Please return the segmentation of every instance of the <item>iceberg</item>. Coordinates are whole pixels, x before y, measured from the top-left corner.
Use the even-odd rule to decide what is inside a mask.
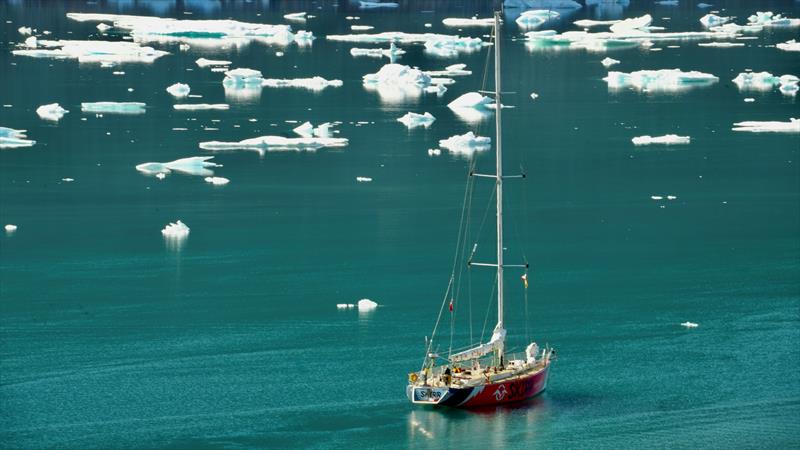
[[[364,9],[391,8],[389,9],[397,8],[400,4],[393,2],[385,2],[365,1],[361,0],[363,1],[359,1],[359,9]]]
[[[14,232],[18,229],[18,226],[14,224],[6,224],[4,227],[5,232],[10,234]]]
[[[763,31],[764,27],[763,25],[757,24],[740,25],[733,23],[727,23],[722,25],[709,27],[709,31],[716,33],[724,34],[725,33],[729,34],[729,37],[736,37],[740,33],[757,33]]]
[[[452,101],[447,105],[449,109],[466,108],[488,108],[488,105],[493,104],[494,100],[477,92],[469,92],[464,94]]]
[[[471,18],[446,18],[441,21],[446,26],[458,27],[479,26],[485,26],[489,27],[493,26],[494,22],[494,18],[482,18],[480,19],[476,16]]]
[[[749,24],[761,25],[767,27],[795,27],[800,26],[800,19],[790,18],[784,17],[779,14],[775,14],[769,11],[765,12],[760,12],[760,11],[755,14],[748,17]]]
[[[357,306],[359,311],[370,311],[376,309],[378,305],[377,303],[369,299],[362,299],[357,302]]]
[[[87,102],[81,103],[81,108],[82,112],[89,113],[127,114],[132,115],[145,113],[146,104],[139,102]]]
[[[317,76],[310,78],[284,79],[263,79],[260,84],[265,87],[269,87],[278,88],[287,87],[302,88],[315,91],[321,91],[328,87],[340,87],[344,83],[340,80],[328,80],[327,79]]]
[[[151,47],[143,47],[137,43],[120,41],[96,41],[62,40],[55,41],[45,40],[38,40],[36,49],[22,50],[15,50],[11,53],[17,56],[25,56],[41,58],[76,59],[82,63],[127,63],[132,62],[151,63],[160,57],[169,54],[168,52],[156,50]]]
[[[472,71],[466,69],[466,64],[455,64],[447,66],[444,70],[434,71],[425,71],[426,74],[432,77],[445,77],[466,76],[471,75]]]
[[[283,18],[287,20],[294,21],[305,22],[307,13],[305,12],[300,12],[296,13],[284,14]]]
[[[38,39],[34,36],[30,36],[24,41],[24,45],[27,47],[32,48],[36,48],[38,43]]]
[[[776,86],[784,87],[785,86],[797,85],[799,78],[793,75],[775,76],[768,72],[764,71],[762,72],[746,72],[738,74],[737,77],[732,80],[740,90],[754,90],[767,91],[772,89]]]
[[[293,129],[293,132],[303,137],[311,138],[315,136],[321,138],[330,138],[332,135],[331,128],[333,124],[327,122],[322,124],[315,128],[310,122],[305,122],[297,127]]]
[[[729,22],[733,18],[729,17],[723,17],[713,14],[707,14],[701,18],[700,21],[702,25],[708,28],[714,26],[719,26]]]
[[[23,35],[23,36],[27,35],[31,35],[33,32],[32,28],[31,27],[27,27],[24,26],[20,27],[18,29],[19,34]]]
[[[794,39],[793,39],[784,43],[780,43],[776,44],[776,47],[781,50],[785,51],[789,51],[800,52],[800,42],[799,42]]]
[[[228,110],[230,107],[226,104],[176,104],[172,106],[176,110],[185,110],[189,111],[204,110]]]
[[[69,111],[60,106],[58,103],[53,103],[51,104],[44,105],[37,107],[36,112],[40,118],[47,120],[55,121],[59,121]]]
[[[432,55],[446,58],[449,57],[456,57],[461,52],[471,52],[476,51],[482,47],[483,43],[480,38],[462,37],[456,37],[458,38],[436,39],[429,40],[424,43],[425,51]]]
[[[530,29],[539,27],[550,20],[558,19],[561,15],[557,11],[543,9],[539,10],[533,10],[525,11],[514,21],[522,28]]]
[[[373,26],[365,25],[351,25],[351,30],[356,31],[365,31],[370,30],[375,28]]]
[[[733,131],[762,132],[800,133],[800,119],[790,118],[789,122],[771,121],[746,121],[734,123]]]
[[[238,87],[257,86],[261,86],[263,81],[263,77],[261,72],[257,70],[244,68],[238,68],[236,69],[225,71],[225,77],[222,84],[227,87]]]
[[[304,150],[313,151],[325,147],[340,147],[347,146],[349,142],[347,138],[337,138],[329,137],[325,138],[317,137],[311,137],[289,138],[281,136],[263,136],[235,142],[226,142],[216,141],[200,142],[199,147],[204,150],[213,151],[248,150],[252,150],[263,154],[264,151],[287,150],[295,150],[299,151]]]
[[[632,138],[633,144],[638,146],[642,145],[661,144],[666,145],[689,144],[692,139],[688,136],[680,136],[672,134],[664,135],[665,136],[652,137],[648,135],[636,137]]]
[[[524,8],[529,9],[534,8],[557,9],[578,9],[583,8],[581,4],[573,0],[504,0],[503,5],[509,8]]]
[[[699,326],[697,323],[695,323],[687,321],[680,324],[682,326],[688,328],[695,328]]]
[[[484,44],[480,38],[461,37],[456,35],[452,35],[429,33],[382,32],[384,33],[372,34],[328,35],[326,39],[334,41],[360,43],[389,43],[393,42],[397,44],[421,44],[425,45],[426,51],[438,55],[451,56],[460,52],[471,52],[481,48]]]
[[[195,62],[199,67],[220,66],[228,66],[232,64],[232,61],[220,60],[212,60],[204,58],[198,58]]]
[[[477,136],[471,131],[463,135],[456,135],[449,138],[439,141],[439,146],[448,150],[453,153],[469,155],[476,151],[481,151],[490,149],[491,142],[491,138],[485,137]]]
[[[601,59],[601,64],[605,67],[609,67],[613,65],[621,63],[619,62],[621,61],[608,57],[607,57],[602,60]]]
[[[702,2],[697,4],[697,7],[700,8],[704,9],[709,8],[713,6],[712,4],[704,3],[703,4]]]
[[[4,127],[0,127],[0,149],[30,147],[35,145],[36,141],[27,139],[26,130],[20,130]]]
[[[427,128],[436,120],[434,116],[428,112],[421,114],[409,112],[403,116],[397,119],[397,121],[402,123],[408,128],[412,128],[420,126]]]
[[[190,91],[190,86],[187,84],[180,83],[176,83],[166,88],[166,91],[173,96],[179,98],[185,97],[189,95]]]
[[[576,26],[584,28],[589,28],[597,26],[607,26],[614,25],[622,20],[611,20],[603,21],[584,19],[586,20],[578,20],[573,22]]]
[[[143,163],[136,166],[136,170],[149,175],[168,174],[173,171],[191,175],[207,177],[208,176],[213,176],[213,171],[209,169],[222,166],[210,161],[214,156],[204,156],[202,157],[191,157],[183,158],[166,163],[154,162]]]
[[[169,239],[182,239],[187,237],[190,231],[189,227],[179,220],[174,223],[170,222],[165,228],[161,230],[163,236]]]
[[[660,70],[642,70],[629,73],[611,71],[603,80],[607,82],[609,89],[615,89],[631,87],[641,90],[654,91],[677,91],[714,84],[718,81],[718,77],[713,75],[696,71],[685,72],[678,69],[664,69]]]
[[[230,181],[229,179],[222,177],[218,177],[212,176],[210,177],[206,177],[205,176],[204,181],[213,185],[225,185],[229,183]]]
[[[363,83],[366,89],[377,91],[382,99],[388,101],[400,101],[407,97],[417,97],[422,94],[422,89],[433,84],[433,79],[424,72],[418,69],[403,65],[391,63],[385,65],[377,72],[373,74],[367,74],[363,76]]]

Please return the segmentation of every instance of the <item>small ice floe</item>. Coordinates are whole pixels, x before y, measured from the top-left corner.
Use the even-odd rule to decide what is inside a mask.
[[[20,130],[4,127],[0,127],[0,149],[30,147],[35,145],[36,141],[27,139],[26,130]]]
[[[441,97],[447,90],[447,88],[442,84],[437,84],[439,85],[434,85],[425,87],[423,90],[424,92],[429,93],[435,94],[438,96],[436,97]]]
[[[737,77],[732,80],[740,90],[752,90],[767,91],[772,89],[777,85],[782,92],[787,90],[796,92],[798,83],[800,79],[796,76],[788,74],[779,77],[765,71],[763,72],[746,72],[740,73]]]
[[[309,122],[305,122],[293,129],[293,132],[303,137],[311,138],[315,136],[321,138],[328,138],[332,137],[332,131],[333,124],[328,122],[321,124],[317,127],[315,127]]]
[[[189,44],[188,44],[183,43],[179,44],[179,49],[180,51],[185,52],[189,50],[191,48]],[[189,70],[188,68],[187,70]]]
[[[797,133],[800,133],[800,119],[790,118],[789,122],[771,121],[746,121],[735,123],[732,129],[734,131],[757,132],[755,133],[764,132]]]
[[[409,112],[403,116],[397,119],[397,121],[403,123],[406,127],[411,128],[422,126],[427,128],[436,120],[434,116],[428,112],[421,114]]]
[[[99,32],[104,33],[113,27],[107,24],[101,22],[96,27]]]
[[[607,82],[609,89],[617,89],[631,87],[641,90],[646,90],[650,92],[659,91],[679,91],[696,87],[704,86],[708,86],[717,82],[719,78],[713,75],[697,71],[684,72],[678,69],[664,69],[660,70],[642,70],[629,73],[611,71],[603,80]]]
[[[679,4],[679,0],[659,0],[654,3],[663,6],[678,6]]]
[[[384,2],[368,1],[361,0],[359,3],[359,9],[368,9],[387,8],[391,9],[399,7],[399,4],[394,2]]]
[[[677,196],[671,195],[667,195],[667,200],[673,200],[677,199]]]
[[[59,121],[69,111],[63,108],[57,103],[50,104],[39,106],[36,110],[37,115],[41,118],[45,120],[55,121]]]
[[[195,61],[197,66],[202,67],[224,66],[228,66],[232,64],[232,61],[220,60],[213,60],[204,58],[200,58]]]
[[[30,36],[24,41],[24,45],[29,48],[35,48],[37,47],[38,39],[34,36]]]
[[[210,161],[214,156],[205,156],[203,157],[191,157],[183,158],[166,163],[154,162],[143,163],[136,166],[136,170],[149,175],[168,174],[174,171],[186,174],[206,177],[213,176],[213,172],[211,168],[221,167],[222,166]]]
[[[654,137],[647,135],[632,138],[633,144],[638,146],[643,145],[659,144],[666,145],[689,144],[692,139],[688,136],[680,136],[673,134],[669,134],[667,135]]]
[[[435,148],[431,148],[433,149],[428,149],[427,152],[429,156],[440,156],[441,154],[441,149]]]
[[[771,11],[763,12],[760,11],[748,17],[748,23],[760,25],[767,27],[795,27],[800,26],[800,19],[784,17],[780,14],[775,14]]]
[[[213,185],[225,185],[229,183],[231,181],[227,178],[221,177],[212,176],[214,177],[206,177],[205,176],[204,181]]]
[[[365,183],[372,182],[373,180],[371,177],[357,176],[356,179],[357,182],[361,183]]]
[[[354,304],[341,303],[336,305],[337,309],[350,309],[355,308],[356,305]]]
[[[776,47],[781,50],[786,51],[800,52],[800,42],[799,42],[794,39],[793,39],[784,43],[780,43],[776,44]]]
[[[729,22],[733,17],[723,17],[713,14],[707,14],[700,19],[701,24],[706,27],[709,28],[713,26],[719,26]]]
[[[472,74],[472,71],[466,69],[467,65],[460,63],[447,66],[444,70],[432,71],[425,71],[426,74],[432,77],[450,77],[467,76]]]
[[[351,48],[350,53],[354,56],[364,56],[377,57],[379,58],[385,56],[389,58],[392,62],[400,56],[406,53],[406,51],[399,48],[392,42],[388,49],[378,48]]]
[[[693,322],[688,321],[680,324],[682,326],[688,328],[697,328],[699,325],[697,323],[693,323]]]
[[[657,201],[659,200],[663,200],[663,196],[657,195],[652,195],[650,198]]]
[[[5,232],[9,234],[14,233],[18,228],[18,226],[14,224],[6,224],[4,227]]]
[[[284,14],[283,18],[290,21],[305,22],[306,20],[307,13],[305,12],[296,12],[298,13],[294,13]]]
[[[226,142],[216,141],[200,142],[199,147],[204,150],[213,151],[250,150],[259,152],[270,151],[292,150],[299,151],[303,150],[312,151],[326,147],[340,147],[347,146],[349,142],[347,138],[338,138],[330,137],[326,138],[316,137],[311,137],[289,138],[281,136],[263,136],[235,142]]]
[[[357,306],[359,311],[370,311],[375,309],[379,306],[378,305],[377,303],[369,299],[362,299],[357,302]]]
[[[314,91],[320,91],[328,87],[339,87],[343,85],[342,80],[328,80],[322,77],[316,76],[309,78],[281,79],[263,79],[261,85],[265,87],[280,88],[288,87],[295,88],[302,88]]]
[[[744,102],[749,103],[755,102],[755,99],[753,98],[749,98],[749,97],[744,99]]]
[[[166,173],[160,172],[159,173],[155,173],[157,174],[155,175],[157,179],[162,180],[166,178]]]
[[[98,113],[109,114],[127,114],[131,115],[142,114],[146,113],[146,104],[141,102],[85,102],[80,104],[82,112],[100,114]]]
[[[326,40],[350,42],[379,43],[387,44],[393,42],[400,44],[423,44],[426,52],[438,56],[455,56],[462,52],[471,52],[479,50],[485,43],[479,38],[463,37],[452,35],[428,33],[384,32],[375,34],[362,33],[345,35],[330,35],[326,36]]]
[[[280,51],[276,51],[275,54],[276,57],[282,57],[284,56],[284,52]]]
[[[470,155],[476,151],[482,151],[490,149],[491,141],[491,137],[485,137],[477,136],[471,131],[463,135],[456,135],[449,138],[439,141],[439,146],[446,149],[452,153]]]
[[[30,35],[34,32],[33,31],[31,27],[27,27],[23,26],[18,28],[18,32],[22,35],[24,36],[26,35]]]
[[[521,28],[530,29],[538,28],[550,20],[558,19],[560,17],[560,13],[556,11],[548,9],[538,9],[534,10],[523,11],[515,21]]]
[[[531,100],[535,100],[540,96],[536,93],[534,92],[530,94],[530,97],[533,99]]]
[[[712,7],[714,5],[710,4],[701,2],[702,3],[698,3],[697,6],[698,8],[705,9]]]
[[[190,92],[190,86],[187,84],[180,83],[176,83],[166,88],[166,91],[173,96],[177,98],[182,98],[188,96]]]
[[[614,25],[622,20],[603,20],[603,21],[584,19],[586,20],[579,20],[572,22],[577,26],[583,28],[589,28],[599,26],[607,26]]]
[[[445,26],[456,27],[467,27],[474,26],[489,27],[493,26],[494,22],[494,18],[478,18],[475,16],[471,18],[446,18],[441,21]]]
[[[222,84],[226,87],[235,88],[242,88],[250,86],[261,86],[263,79],[262,73],[257,70],[245,68],[238,68],[236,69],[225,71],[225,77]]]
[[[203,103],[199,104],[176,104],[172,106],[176,110],[194,111],[201,110],[227,110],[231,107],[227,104],[206,104]]]
[[[351,27],[350,27],[352,31],[365,31],[369,30],[374,29],[374,26],[366,25],[351,25]]]
[[[621,61],[608,57],[607,57],[602,60],[601,59],[601,64],[605,67],[609,67],[613,65],[621,63],[619,62]]]
[[[11,51],[15,55],[42,58],[54,58],[58,59],[71,58],[76,59],[82,63],[129,63],[133,62],[146,63],[152,63],[157,59],[170,53],[164,51],[156,50],[151,47],[143,47],[139,43],[120,41],[97,41],[59,40],[55,41],[47,40],[39,40],[36,49],[18,50]]]
[[[449,109],[466,108],[485,108],[489,105],[494,103],[494,100],[477,92],[469,92],[464,94],[447,104]]]
[[[711,42],[707,43],[698,43],[698,46],[703,47],[728,48],[739,47],[744,47],[745,45],[744,43],[722,42]]]
[[[189,235],[190,229],[186,224],[179,220],[173,223],[171,222],[162,229],[161,232],[164,237],[171,239],[180,239],[185,238]]]

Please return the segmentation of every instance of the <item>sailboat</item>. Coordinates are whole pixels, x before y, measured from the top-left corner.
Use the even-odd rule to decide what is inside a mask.
[[[406,393],[411,403],[418,404],[465,408],[498,405],[527,400],[543,392],[546,388],[550,366],[555,356],[555,350],[548,346],[541,348],[534,342],[529,343],[521,355],[505,354],[506,331],[504,321],[504,268],[527,268],[528,264],[518,265],[503,264],[503,178],[516,178],[521,176],[503,176],[501,120],[500,23],[500,13],[495,11],[494,22],[495,79],[496,121],[496,175],[469,174],[475,176],[493,178],[496,183],[496,263],[478,263],[469,261],[470,266],[496,267],[497,321],[489,341],[444,357],[434,351],[434,338],[439,319],[430,340],[426,339],[426,351],[421,370],[409,373]],[[523,277],[526,287],[528,281],[526,272]],[[453,304],[451,299],[450,310]]]

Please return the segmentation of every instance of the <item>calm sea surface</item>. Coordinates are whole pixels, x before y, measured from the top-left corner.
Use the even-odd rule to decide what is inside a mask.
[[[377,71],[388,59],[351,57],[349,49],[375,46],[327,41],[325,35],[351,33],[350,24],[371,24],[376,31],[438,32],[483,37],[489,30],[445,28],[444,17],[489,17],[492,6],[481,2],[406,2],[397,10],[361,11],[347,2],[151,2],[145,1],[41,2],[8,0],[0,4],[0,126],[27,130],[34,147],[0,150],[0,224],[18,224],[17,232],[0,235],[0,448],[423,448],[506,449],[551,448],[788,448],[800,444],[800,136],[731,132],[734,121],[800,118],[797,98],[772,91],[741,92],[730,80],[746,69],[800,75],[799,56],[773,46],[799,36],[798,28],[766,30],[737,48],[703,48],[694,41],[655,43],[661,52],[639,48],[600,53],[528,49],[511,15],[504,30],[504,99],[504,143],[507,172],[527,171],[527,180],[507,182],[507,260],[531,262],[528,317],[530,336],[559,350],[546,393],[525,405],[480,412],[415,408],[404,397],[407,373],[418,369],[450,275],[469,159],[458,155],[428,156],[439,140],[471,130],[494,139],[493,119],[468,124],[445,106],[459,94],[481,89],[486,51],[437,58],[410,44],[398,62],[431,71],[464,62],[474,75],[458,78],[445,94],[392,99],[364,89],[360,77]],[[152,43],[170,53],[151,64],[131,63],[109,68],[67,60],[27,58],[10,54],[25,38],[16,29],[27,25],[58,39],[104,39],[92,23],[67,20],[66,12],[99,12],[286,24],[282,14],[299,11],[317,16],[293,28],[310,30],[318,37],[310,47],[279,47],[258,43],[226,48]],[[162,181],[135,171],[136,164],[205,155],[199,141],[236,141],[263,135],[287,135],[303,121],[335,121],[350,146],[313,152],[227,152],[215,154],[215,175],[231,179],[227,186],[212,186],[199,177],[172,173]],[[679,68],[715,74],[720,82],[675,93],[608,91],[600,61],[608,55],[622,62],[611,70]],[[270,79],[319,76],[344,82],[320,92],[266,88],[256,97],[225,96],[221,74],[194,65],[198,57],[233,60],[233,66],[259,69]],[[702,30],[698,19],[707,12],[687,0],[674,7],[633,0],[630,6],[608,5],[580,10],[553,25],[558,31],[576,30],[571,21],[653,15],[655,24],[671,31]],[[490,303],[491,272],[473,270],[471,297],[465,284],[455,310],[457,347],[479,338]],[[507,316],[510,347],[525,345],[524,296],[518,272],[508,271]],[[800,17],[798,1],[709,1],[739,23],[759,9]],[[229,103],[230,111],[176,112],[166,87],[180,80],[201,96],[183,102]],[[148,103],[144,115],[82,114],[81,101],[136,101]],[[690,145],[634,147],[632,136],[674,134],[692,136]],[[159,230],[179,218],[192,229],[182,246],[167,245]],[[473,232],[478,228],[493,186],[481,179],[475,184]],[[407,112],[430,112],[438,119],[430,128],[408,129],[395,120]],[[38,119],[35,108],[54,101],[71,111],[58,123]],[[476,259],[492,261],[492,224],[480,236]],[[335,307],[370,297],[382,306],[369,314]],[[478,154],[477,170],[492,172],[493,151]],[[449,318],[443,322],[441,350],[449,345]],[[700,324],[693,330],[679,326],[685,320]],[[372,183],[356,183],[356,176],[373,177]]]

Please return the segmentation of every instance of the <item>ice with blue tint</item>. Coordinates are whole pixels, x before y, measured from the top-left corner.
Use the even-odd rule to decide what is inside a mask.
[[[151,47],[142,46],[135,42],[114,41],[50,40],[38,40],[36,49],[18,50],[13,50],[12,54],[19,56],[24,56],[41,58],[76,59],[82,63],[128,63],[132,62],[151,63],[170,52],[156,50]]]
[[[504,0],[503,5],[509,8],[524,8],[529,9],[533,8],[556,9],[563,9],[567,10],[572,9],[578,9],[583,8],[581,4],[573,0]]]
[[[215,151],[248,150],[255,151],[262,154],[266,151],[295,150],[296,151],[306,150],[311,151],[326,147],[343,147],[348,145],[349,141],[345,138],[331,138],[311,137],[289,138],[281,136],[262,136],[235,142],[209,141],[200,143],[199,147],[204,150]]]
[[[182,98],[188,96],[191,90],[189,84],[180,83],[176,83],[166,88],[166,91],[173,96],[177,98]]]
[[[607,76],[603,80],[607,82],[609,89],[632,88],[644,91],[679,91],[697,87],[708,86],[717,82],[719,79],[714,75],[697,71],[693,71],[685,72],[678,69],[664,69],[660,70],[642,70],[629,73],[610,71]]]
[[[26,130],[18,130],[6,127],[0,127],[0,149],[30,147],[34,145],[36,141],[27,139]]]
[[[409,112],[403,116],[397,119],[397,121],[403,123],[406,127],[411,128],[422,126],[427,128],[436,120],[434,116],[428,112],[421,114]]]
[[[127,114],[131,115],[142,114],[146,113],[146,104],[141,102],[123,102],[104,101],[100,102],[87,102],[81,103],[81,111],[87,113],[98,113],[121,114]]]
[[[261,71],[247,68],[238,68],[236,69],[225,71],[225,77],[223,80],[223,85],[227,87],[241,87],[243,88],[249,86],[261,86],[264,79],[263,78]]]
[[[214,173],[211,168],[221,167],[221,165],[212,162],[213,156],[202,156],[200,157],[188,157],[164,163],[158,162],[149,162],[140,164],[136,166],[136,170],[149,175],[164,174],[168,174],[174,171],[189,175],[202,176],[212,176]]]
[[[746,72],[738,74],[737,77],[732,80],[740,90],[753,90],[768,91],[777,86],[782,93],[790,95],[794,95],[798,89],[798,83],[800,80],[797,76],[788,74],[780,76],[776,76],[768,72],[765,71],[761,72]]]
[[[359,1],[359,9],[371,9],[386,8],[391,9],[398,8],[400,4],[393,2],[385,2],[365,1],[361,0],[363,1]]]
[[[516,20],[516,22],[520,27],[529,29],[533,28],[537,28],[542,25],[551,20],[557,19],[561,16],[557,11],[549,10],[543,9],[545,10],[531,10],[523,12]]]
[[[461,135],[457,135],[439,141],[439,146],[446,149],[452,153],[469,155],[476,151],[480,151],[489,150],[491,145],[491,138],[487,137],[477,136],[471,131]]]
[[[706,27],[718,26],[729,22],[733,17],[723,17],[713,14],[707,14],[700,19],[701,24]]]
[[[800,119],[794,118],[790,118],[789,122],[773,121],[746,121],[734,123],[733,131],[738,131],[753,132],[757,133],[764,132],[796,133],[800,133]]]
[[[760,11],[748,17],[749,24],[756,24],[768,27],[796,27],[800,26],[800,19],[784,17],[780,14],[775,14],[771,11],[763,12]]]

